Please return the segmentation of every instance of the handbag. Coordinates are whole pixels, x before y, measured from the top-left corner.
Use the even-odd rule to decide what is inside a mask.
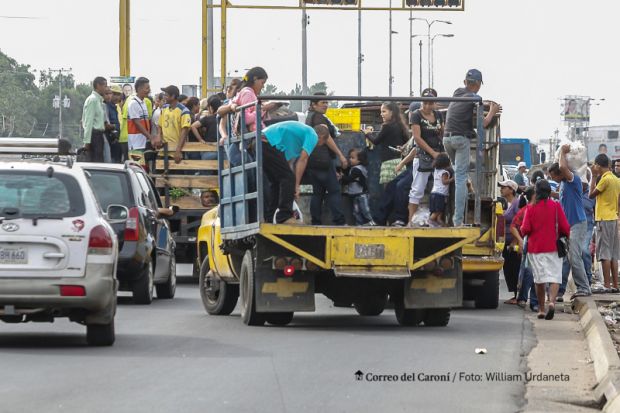
[[[558,209],[557,211],[558,206],[556,204],[556,218],[555,222],[556,240],[557,253],[560,258],[564,258],[568,255],[569,247],[569,239],[565,236],[559,236],[558,225]]]

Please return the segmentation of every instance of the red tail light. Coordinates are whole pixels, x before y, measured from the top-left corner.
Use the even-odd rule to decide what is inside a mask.
[[[91,230],[89,239],[88,252],[89,254],[102,255],[107,255],[112,254],[113,241],[111,236],[108,230],[102,225],[98,225]]]
[[[65,285],[61,285],[60,288],[60,295],[63,296],[85,296],[85,289],[83,286]]]
[[[288,265],[283,269],[284,276],[288,277],[292,277],[295,273],[295,267],[292,265]]]
[[[497,215],[496,218],[496,242],[505,242],[505,217],[502,215]]]
[[[139,241],[139,211],[137,207],[133,208],[129,209],[129,216],[126,223],[124,234],[124,241]]]

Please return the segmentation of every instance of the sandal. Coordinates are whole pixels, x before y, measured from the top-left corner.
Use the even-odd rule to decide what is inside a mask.
[[[512,305],[516,305],[517,304],[517,300],[516,297],[514,297],[504,302],[504,304]]]
[[[539,319],[543,319],[545,318],[545,314],[543,313],[538,313],[537,318]]]
[[[517,301],[516,305],[522,308],[525,308],[527,303],[526,301]]]
[[[554,318],[555,306],[554,304],[550,304],[548,309],[546,315],[544,316],[545,320],[551,320]]]
[[[610,293],[619,293],[620,291],[618,288],[614,287],[613,287],[610,289]]]

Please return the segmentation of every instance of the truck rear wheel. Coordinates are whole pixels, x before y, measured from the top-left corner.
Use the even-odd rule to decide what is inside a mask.
[[[239,295],[239,285],[229,284],[222,280],[215,277],[210,270],[208,256],[204,259],[200,268],[199,283],[200,292],[203,305],[208,314],[213,315],[228,315],[232,313],[237,303]]]
[[[293,312],[280,312],[278,313],[264,313],[264,317],[267,323],[274,325],[280,326],[284,326],[288,324],[292,321],[294,314]]]
[[[381,294],[374,294],[364,297],[353,304],[357,312],[361,316],[377,316],[381,314],[384,310],[386,306],[387,302],[387,293]]]
[[[244,255],[241,267],[240,276],[241,317],[245,325],[256,326],[263,325],[265,322],[264,314],[261,314],[256,311],[255,286],[255,271],[253,254],[251,250],[247,250]]]
[[[426,310],[420,309],[405,309],[404,304],[402,297],[394,301],[394,309],[397,321],[402,326],[415,326],[419,325],[422,321]]]
[[[475,274],[473,277],[483,281],[481,285],[467,287],[471,289],[466,296],[471,296],[475,302],[475,307],[482,309],[494,309],[498,308],[499,300],[499,274],[498,270],[493,272],[483,272]]]
[[[449,322],[450,318],[451,309],[426,309],[423,319],[425,326],[447,326]]]

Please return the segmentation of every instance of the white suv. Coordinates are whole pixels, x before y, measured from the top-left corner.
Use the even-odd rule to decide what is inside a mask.
[[[0,319],[6,322],[52,321],[57,317],[64,317],[87,326],[87,342],[91,345],[112,345],[115,339],[114,326],[117,284],[115,277],[117,258],[117,238],[99,208],[84,171],[78,167],[46,161],[0,161]],[[122,221],[128,217],[126,207],[112,205],[108,210],[110,217]]]

